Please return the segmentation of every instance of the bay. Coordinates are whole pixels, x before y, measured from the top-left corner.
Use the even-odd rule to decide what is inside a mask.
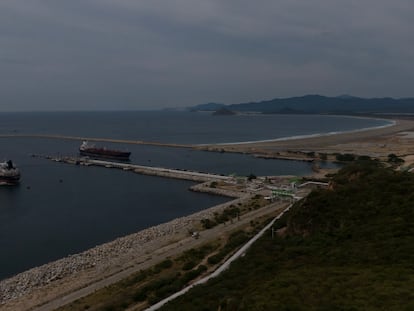
[[[14,138],[0,138],[0,159],[12,159],[22,171],[22,181],[18,187],[0,187],[0,245],[2,252],[0,259],[0,280],[33,267],[86,249],[124,235],[225,202],[227,198],[190,192],[188,188],[194,183],[135,174],[130,172],[94,167],[73,166],[32,157],[32,154],[53,155],[76,155],[80,141],[18,137]],[[0,113],[0,134],[42,134],[141,140],[158,142],[203,144],[258,140],[341,131],[384,125],[386,121],[380,120],[327,116],[258,116],[215,117],[205,113],[168,112],[37,112],[33,113]],[[105,144],[127,149],[132,152],[131,162],[143,165],[185,169],[222,174],[254,175],[303,175],[311,172],[310,164],[302,162],[258,159],[247,155],[199,151],[188,149],[135,145]]]

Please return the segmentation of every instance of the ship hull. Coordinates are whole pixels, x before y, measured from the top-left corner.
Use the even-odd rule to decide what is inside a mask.
[[[127,151],[123,151],[98,147],[94,145],[90,145],[87,141],[84,141],[79,148],[79,152],[81,156],[86,156],[96,158],[102,158],[113,159],[123,161],[128,161],[131,153]]]
[[[0,185],[15,185],[19,184],[20,180],[20,178],[10,178],[0,177]]]
[[[87,149],[83,150],[81,148],[79,151],[81,156],[85,156],[97,158],[116,159],[114,160],[128,161],[130,156],[130,152],[124,152],[107,150],[93,149]]]

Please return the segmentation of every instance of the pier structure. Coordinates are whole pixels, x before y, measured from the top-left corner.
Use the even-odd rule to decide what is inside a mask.
[[[259,194],[268,199],[272,199],[284,197],[290,197],[296,200],[300,199],[307,195],[310,189],[314,187],[326,187],[330,184],[324,182],[310,181],[301,184],[291,183],[291,176],[282,176],[278,177],[276,185],[267,184],[266,180],[272,180],[266,177],[250,180],[246,177],[242,178],[231,175],[229,176],[210,173],[193,171],[182,169],[177,169],[139,165],[135,164],[103,160],[93,159],[86,157],[58,157],[35,155],[31,155],[34,157],[39,157],[51,160],[57,162],[85,166],[98,166],[108,168],[121,169],[125,171],[130,171],[139,174],[186,180],[199,183],[190,187],[191,191],[211,193],[236,198],[244,197],[247,194]],[[221,183],[221,186],[217,187],[217,183]]]
[[[80,165],[90,166],[90,165],[106,167],[107,168],[113,168],[122,169],[126,171],[132,171],[140,174],[157,176],[180,179],[195,181],[200,182],[206,182],[216,180],[229,181],[233,178],[231,176],[227,176],[209,173],[200,172],[185,170],[174,169],[139,165],[135,164],[101,160],[92,159],[85,157],[78,158],[72,157],[55,158],[51,157],[44,157],[55,161]]]

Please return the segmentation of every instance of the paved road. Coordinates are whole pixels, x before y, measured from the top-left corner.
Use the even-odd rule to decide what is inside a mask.
[[[118,168],[125,169],[129,169],[153,175],[157,175],[170,174],[177,178],[188,179],[193,180],[191,179],[197,178],[202,181],[217,180],[228,180],[232,179],[232,177],[215,174],[181,170],[158,167],[145,166],[133,164],[99,160],[88,159],[86,160],[80,160],[87,164],[92,164],[101,166]]]

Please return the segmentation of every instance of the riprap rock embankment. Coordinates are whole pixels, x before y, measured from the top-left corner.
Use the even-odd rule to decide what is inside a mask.
[[[181,236],[193,228],[194,224],[199,223],[201,219],[212,218],[214,214],[221,211],[232,204],[236,204],[249,198],[249,194],[210,188],[206,186],[195,187],[195,191],[211,192],[232,197],[238,196],[238,199],[213,207],[185,217],[178,218],[167,223],[158,225],[95,247],[78,254],[72,255],[56,261],[37,267],[31,269],[15,276],[0,282],[0,304],[4,304],[10,301],[29,294],[36,290],[52,285],[64,280],[69,277],[73,277],[85,272],[93,276],[88,278],[90,283],[99,279],[115,273],[127,268],[134,264],[134,259],[150,252],[156,250],[159,245],[166,245],[172,238]],[[88,285],[88,282],[84,284],[78,284],[78,288]]]

